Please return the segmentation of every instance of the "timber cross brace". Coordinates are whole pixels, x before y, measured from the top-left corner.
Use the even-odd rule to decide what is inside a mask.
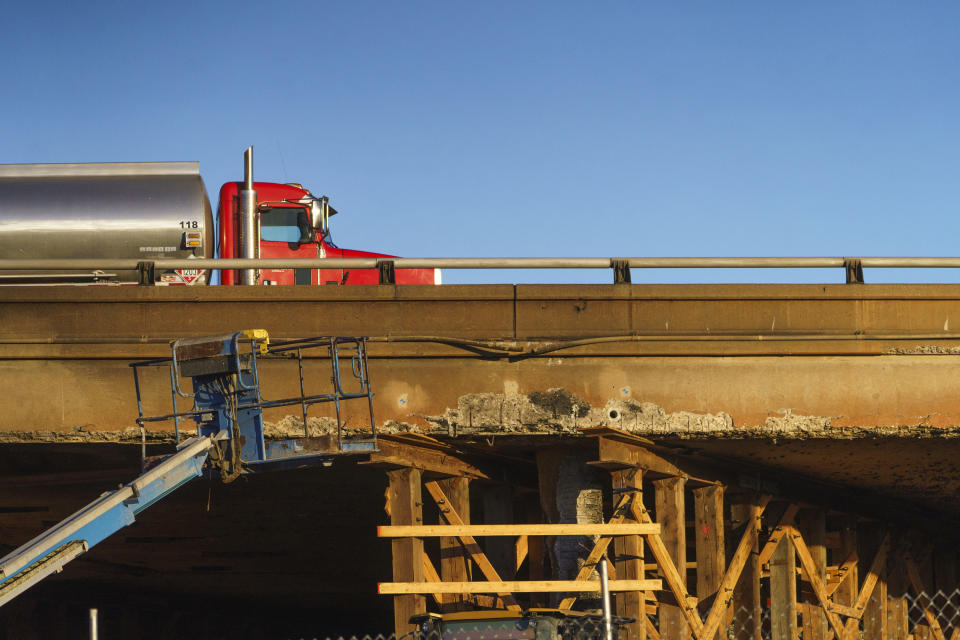
[[[577,524],[547,523],[535,485],[514,478],[503,484],[504,471],[461,449],[421,436],[391,436],[369,463],[388,467],[388,525],[377,533],[392,540],[393,582],[381,583],[380,593],[393,595],[397,634],[410,631],[409,618],[430,608],[446,612],[488,608],[516,611],[536,605],[570,610],[597,591],[595,566],[603,556],[612,559],[611,580],[617,615],[635,619],[623,629],[629,639],[700,640],[742,639],[807,640],[911,639],[960,640],[960,621],[942,615],[934,591],[956,589],[957,555],[949,543],[921,543],[924,537],[887,521],[857,517],[836,509],[744,489],[734,476],[704,464],[688,465],[644,439],[613,429],[586,429],[584,442],[595,448],[596,459],[587,463],[594,473],[608,472],[604,521]],[[558,573],[547,550],[557,536],[588,536],[575,573],[567,580],[546,579]],[[498,513],[504,502],[515,506]]]

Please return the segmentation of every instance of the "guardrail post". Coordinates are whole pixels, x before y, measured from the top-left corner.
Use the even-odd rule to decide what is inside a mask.
[[[614,284],[631,284],[631,275],[629,261],[625,259],[618,259],[614,258],[609,262],[614,273]]]
[[[861,260],[857,259],[845,259],[844,264],[847,284],[864,284],[864,280],[863,269]]]
[[[155,263],[151,261],[137,262],[138,280],[139,285],[153,286],[155,283]]]
[[[378,260],[379,284],[384,285],[392,285],[396,284],[396,274],[394,261],[390,260]]]

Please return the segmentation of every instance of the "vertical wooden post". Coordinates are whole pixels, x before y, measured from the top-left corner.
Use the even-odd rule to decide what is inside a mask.
[[[857,522],[855,516],[845,516],[841,519],[840,542],[839,552],[840,558],[839,562],[843,562],[852,555],[858,552],[857,537]],[[858,595],[859,587],[858,569],[860,561],[849,570],[835,594],[834,601],[842,605],[851,606],[855,604]],[[863,563],[870,560],[862,560]]]
[[[878,580],[870,597],[863,615],[863,623],[864,637],[879,640],[888,640],[886,604],[887,606],[887,573],[885,565],[880,568]],[[860,553],[865,570],[869,570],[885,534],[885,529],[880,523],[866,523],[860,527],[859,535]]]
[[[796,569],[796,553],[790,536],[784,536],[776,547],[770,561],[771,633],[771,640],[795,640],[797,636]]]
[[[661,525],[661,538],[683,581],[686,586],[686,539],[684,491],[685,487],[685,479],[677,477],[658,480],[653,483],[655,491],[655,509],[656,521]],[[682,610],[674,604],[661,603],[659,607],[659,631],[663,640],[686,640],[691,636]]]
[[[643,579],[644,549],[642,536],[618,536],[614,540],[616,558],[615,563],[618,579],[637,580]],[[634,622],[627,625],[626,630],[628,640],[647,640],[646,623],[645,592],[621,592],[616,594],[616,605],[617,615],[634,618]],[[642,471],[638,468],[612,472],[612,485],[615,490],[613,501],[616,505],[622,496],[632,493],[634,501],[642,501]]]
[[[389,502],[391,525],[422,525],[422,515],[421,471],[417,469],[404,468],[388,472],[389,482]],[[393,578],[394,582],[424,582],[423,558],[424,547],[422,538],[396,538],[392,540]],[[398,638],[412,630],[408,619],[413,615],[426,612],[425,596],[419,595],[400,595],[394,597],[395,634]]]
[[[822,582],[826,583],[827,558],[826,541],[826,515],[823,510],[815,509],[804,509],[798,512],[797,519],[798,527],[814,561],[818,575]],[[803,612],[803,640],[827,640],[828,630],[826,617],[821,605],[811,590],[804,594],[803,600],[805,604]]]
[[[751,554],[746,563],[735,588],[732,602],[734,638],[738,640],[762,640],[762,619],[760,586],[759,543],[755,542]],[[731,517],[733,525],[742,526],[742,530],[734,529],[734,538],[739,539],[748,528],[760,529],[760,509],[755,504],[741,503],[731,505]]]
[[[899,597],[890,600],[888,607],[888,634],[889,640],[907,640],[909,633],[908,604],[905,598]]]
[[[719,587],[726,568],[723,500],[724,486],[707,486],[693,490],[695,519],[694,524],[695,549],[697,566],[696,573],[696,591],[699,602],[711,602]],[[715,636],[706,640],[713,640],[724,635],[721,629]]]
[[[439,541],[440,545],[440,571],[441,579],[446,582],[465,582],[471,579],[471,567],[469,557],[458,537],[441,537]],[[451,508],[459,515],[464,524],[470,524],[469,478],[455,477],[441,480],[437,482],[450,504],[446,505],[438,505],[441,515],[445,508]],[[463,609],[468,597],[461,594],[446,594],[444,598],[444,611],[457,611]]]
[[[892,533],[891,548],[887,561],[887,594],[889,599],[887,603],[887,628],[888,640],[907,640],[908,632],[908,620],[907,616],[908,606],[905,595],[908,590],[908,582],[905,572],[903,558],[903,551],[906,541],[900,531]]]

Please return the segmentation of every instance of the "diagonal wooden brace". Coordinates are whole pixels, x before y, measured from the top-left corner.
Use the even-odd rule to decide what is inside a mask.
[[[468,535],[459,536],[464,546],[487,580],[491,582],[502,582],[501,578],[473,537]],[[436,502],[445,506],[441,513],[450,525],[464,525],[463,521],[440,487],[437,481],[429,481],[424,483],[425,487]],[[519,611],[520,607],[511,593],[500,593],[499,595],[506,605],[508,610]]]

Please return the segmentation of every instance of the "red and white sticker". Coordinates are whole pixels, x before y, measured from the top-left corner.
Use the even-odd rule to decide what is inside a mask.
[[[202,269],[179,269],[174,271],[184,283],[188,285],[192,285],[196,283],[206,271]]]

